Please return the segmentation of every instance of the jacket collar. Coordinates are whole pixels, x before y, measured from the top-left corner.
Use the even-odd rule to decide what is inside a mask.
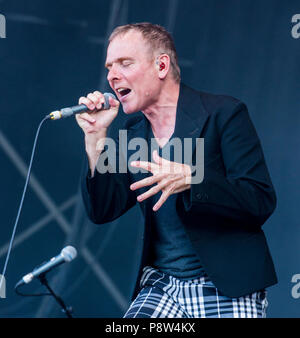
[[[204,107],[199,93],[187,86],[182,83],[180,85],[180,91],[177,109],[175,130],[173,135],[182,139],[189,137],[200,137],[201,132],[204,126],[209,114]]]

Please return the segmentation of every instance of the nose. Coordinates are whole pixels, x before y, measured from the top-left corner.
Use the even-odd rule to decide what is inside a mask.
[[[107,80],[110,82],[114,80],[119,80],[121,77],[121,75],[117,68],[115,64],[113,64],[110,69],[107,75]]]

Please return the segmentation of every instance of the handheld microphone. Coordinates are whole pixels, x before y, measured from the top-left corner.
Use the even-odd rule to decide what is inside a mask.
[[[66,262],[70,262],[74,259],[75,259],[77,255],[77,251],[74,247],[70,246],[65,246],[67,247],[63,248],[60,254],[50,259],[50,260],[26,275],[16,284],[16,288],[22,285],[30,283],[34,278],[38,277],[43,274],[48,272],[59,265]]]
[[[51,112],[49,115],[51,120],[56,120],[62,118],[68,117],[73,115],[85,112],[89,110],[87,106],[83,104],[82,104],[71,107],[63,108],[59,110]],[[104,110],[106,110],[110,108],[109,99],[109,97],[112,97],[115,101],[116,99],[116,98],[114,94],[110,93],[103,93],[105,101],[102,108]]]

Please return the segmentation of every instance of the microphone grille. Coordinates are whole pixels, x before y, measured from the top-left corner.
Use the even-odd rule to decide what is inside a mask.
[[[72,246],[66,246],[66,247],[62,249],[61,254],[64,259],[66,262],[70,262],[71,261],[77,257],[77,250]]]
[[[109,96],[116,100],[116,96],[112,93],[108,93],[110,92],[102,94],[105,96]]]
[[[110,107],[109,101],[109,97],[112,97],[115,101],[116,99],[116,98],[114,94],[110,93],[105,93],[103,94],[104,96],[105,101],[104,106],[103,108],[105,109],[109,109]]]

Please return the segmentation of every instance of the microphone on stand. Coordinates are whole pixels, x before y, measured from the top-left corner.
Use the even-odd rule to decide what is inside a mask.
[[[68,247],[63,248],[60,254],[52,258],[47,262],[43,264],[39,267],[35,269],[31,272],[27,274],[17,283],[15,288],[16,288],[22,285],[30,283],[34,278],[39,277],[39,276],[48,272],[56,267],[61,264],[66,262],[70,262],[74,259],[75,259],[77,255],[77,251],[74,247],[70,246],[66,246]]]
[[[59,265],[66,262],[71,262],[77,256],[77,252],[75,248],[71,246],[66,246],[68,247],[63,248],[60,254],[52,258],[47,262],[36,268],[31,272],[26,275],[16,284],[15,289],[16,293],[22,296],[33,296],[52,295],[61,307],[63,312],[65,313],[68,318],[72,318],[72,314],[73,310],[72,307],[67,307],[61,297],[55,294],[55,293],[49,285],[45,274]],[[22,293],[18,290],[20,286],[30,283],[34,278],[38,278],[43,285],[48,289],[50,293],[45,294],[26,294]]]

